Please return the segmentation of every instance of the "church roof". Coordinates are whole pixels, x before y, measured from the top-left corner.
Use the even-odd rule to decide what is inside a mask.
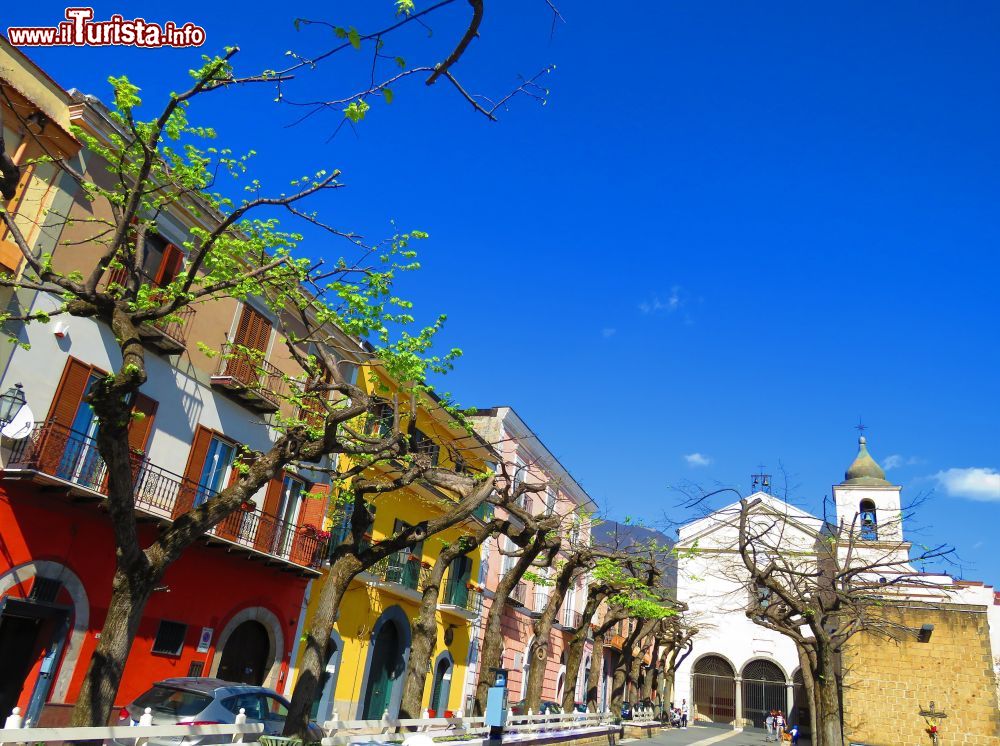
[[[845,473],[845,479],[842,485],[874,486],[890,486],[891,483],[886,480],[884,471],[867,451],[866,439],[862,434],[859,438],[859,449],[856,457]]]

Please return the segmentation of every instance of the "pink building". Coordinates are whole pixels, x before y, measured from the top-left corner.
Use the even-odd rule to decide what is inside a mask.
[[[534,514],[546,509],[564,517],[566,536],[569,544],[590,543],[591,516],[598,509],[591,498],[510,406],[478,410],[473,419],[477,432],[516,470],[515,480],[548,485],[545,492],[526,496],[525,508]],[[551,587],[522,580],[505,605],[503,621],[504,648],[501,665],[509,671],[508,682],[509,702],[517,702],[524,698],[530,660],[527,653],[533,642],[532,624],[546,605]],[[587,674],[590,667],[591,644],[588,640],[578,680],[566,683],[564,651],[572,629],[579,625],[586,600],[587,577],[580,577],[567,595],[552,630],[541,700],[561,702],[566,686],[575,688],[577,701],[582,701]],[[472,698],[479,673],[479,657],[486,616],[494,600],[493,592],[502,576],[517,560],[501,553],[498,541],[508,550],[514,548],[504,536],[490,540],[482,549],[481,575],[479,581],[485,588],[477,636],[471,644],[465,686],[467,711]],[[551,567],[536,571],[538,575],[555,574]]]

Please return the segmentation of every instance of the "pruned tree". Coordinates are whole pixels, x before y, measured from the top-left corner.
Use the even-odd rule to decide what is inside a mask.
[[[501,488],[509,491],[510,497],[504,507],[518,522],[505,534],[515,548],[510,551],[500,550],[501,554],[514,558],[514,562],[501,577],[494,591],[494,598],[486,617],[474,702],[475,715],[480,715],[485,712],[487,693],[493,681],[491,670],[500,667],[503,641],[502,620],[506,599],[511,598],[516,587],[532,568],[546,567],[552,563],[561,545],[560,534],[561,516],[544,510],[538,514],[530,514],[521,507],[525,502],[522,496],[544,492],[546,484],[516,480],[505,464],[501,464],[503,477],[497,481]]]
[[[940,600],[943,592],[940,579],[917,570],[913,565],[945,559],[952,551],[943,545],[926,548],[911,556],[909,543],[902,540],[902,513],[880,525],[881,540],[875,540],[866,532],[861,512],[838,523],[823,522],[822,529],[813,537],[795,536],[784,517],[765,509],[760,498],[740,498],[737,515],[732,518],[738,530],[737,547],[742,579],[749,602],[746,614],[756,623],[793,639],[799,652],[816,722],[813,738],[817,746],[841,746],[843,737],[841,652],[852,637],[861,632],[886,639],[911,638],[918,632],[903,625],[892,615],[884,612],[894,604],[909,599]]]

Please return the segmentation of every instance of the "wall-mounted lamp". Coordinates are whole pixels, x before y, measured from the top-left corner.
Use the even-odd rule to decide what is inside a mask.
[[[930,641],[934,628],[934,624],[923,624],[917,633],[917,641],[921,643],[926,643]],[[932,707],[933,709],[933,702]]]
[[[25,404],[26,400],[21,383],[17,383],[0,396],[0,427],[12,422]]]

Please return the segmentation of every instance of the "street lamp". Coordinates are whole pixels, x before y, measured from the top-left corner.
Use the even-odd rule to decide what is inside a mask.
[[[22,384],[17,383],[0,396],[0,426],[8,424],[15,418],[25,404],[26,399],[22,389]]]

